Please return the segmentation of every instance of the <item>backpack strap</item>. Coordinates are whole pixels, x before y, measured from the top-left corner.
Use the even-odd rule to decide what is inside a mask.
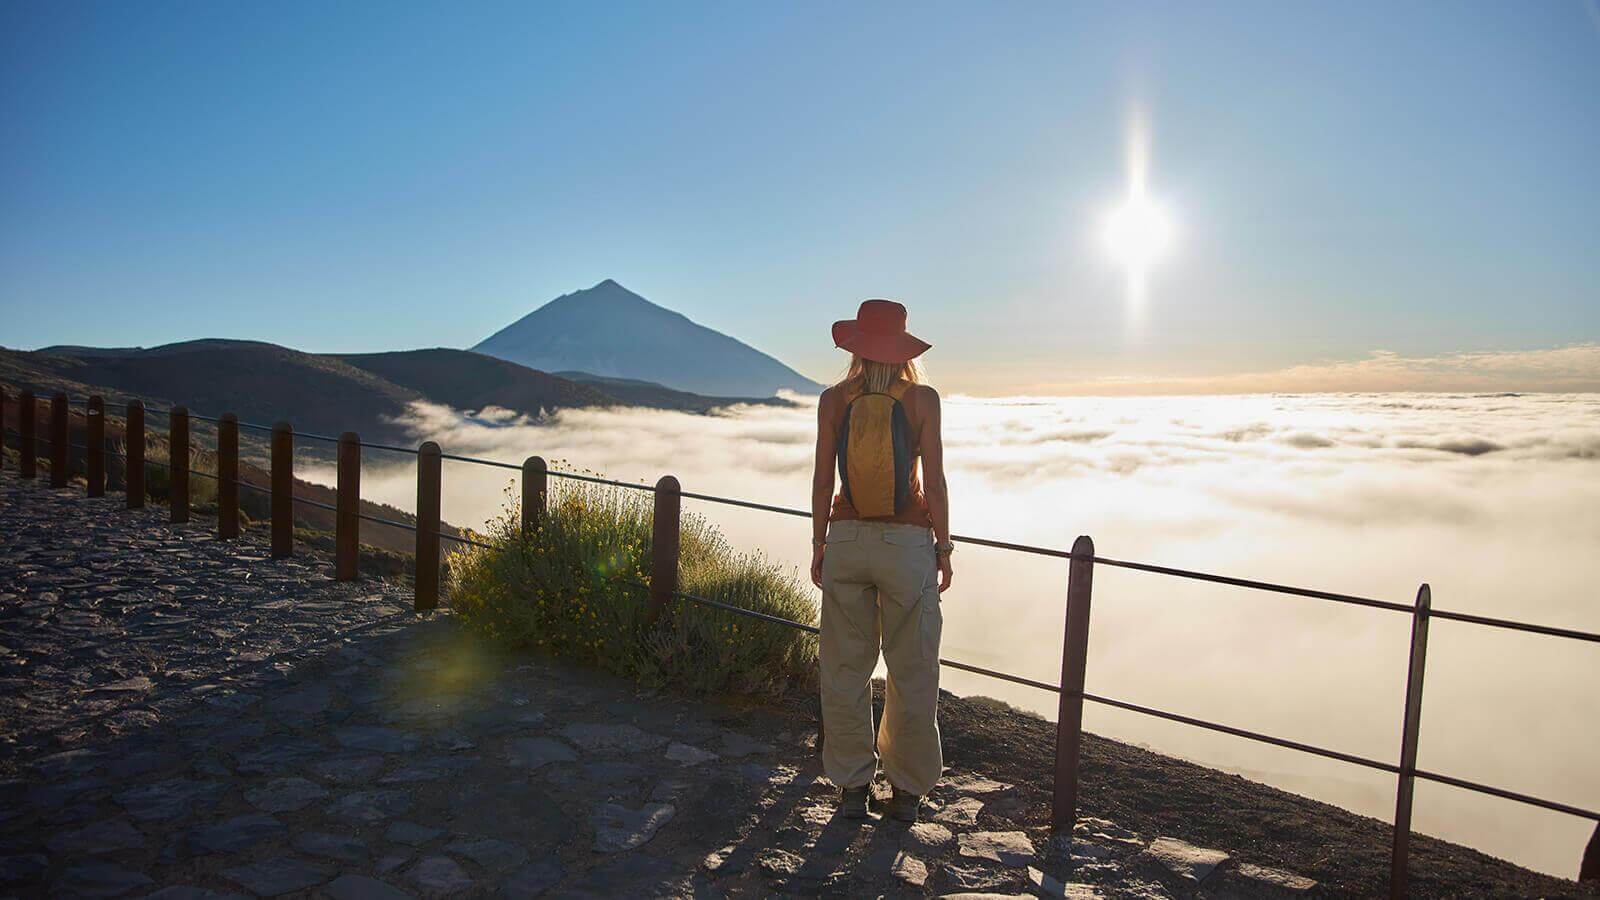
[[[864,382],[858,380],[847,387],[843,401],[846,406],[863,395],[877,392],[866,391]],[[900,401],[912,385],[903,381],[897,381],[886,394],[896,401]]]

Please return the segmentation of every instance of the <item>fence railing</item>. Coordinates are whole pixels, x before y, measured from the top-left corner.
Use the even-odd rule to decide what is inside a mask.
[[[1406,896],[1414,783],[1422,779],[1599,822],[1600,812],[1416,767],[1429,622],[1435,618],[1600,644],[1599,633],[1431,608],[1431,586],[1422,583],[1410,604],[1097,556],[1090,536],[1079,536],[1070,551],[955,534],[953,541],[1069,561],[1060,683],[1053,684],[941,657],[940,665],[1054,693],[1059,696],[1051,825],[1070,830],[1077,817],[1083,705],[1086,701],[1394,774],[1397,779],[1389,886],[1392,898]],[[1105,566],[1364,607],[1409,615],[1411,634],[1399,759],[1392,763],[1086,692],[1085,679],[1094,567]],[[490,549],[490,544],[440,530],[442,460],[448,460],[521,472],[522,530],[531,534],[545,514],[548,479],[553,477],[654,493],[651,579],[623,583],[647,592],[647,618],[654,619],[674,600],[691,602],[813,633],[819,628],[678,590],[680,503],[685,498],[809,519],[809,511],[682,490],[677,478],[667,474],[653,486],[549,469],[545,459],[531,455],[521,465],[446,453],[432,440],[412,448],[361,441],[354,431],[334,436],[300,432],[298,437],[337,445],[336,505],[293,495],[294,430],[284,421],[270,426],[239,421],[231,412],[214,419],[174,405],[168,412],[169,507],[171,522],[188,522],[190,474],[217,478],[218,533],[225,540],[238,535],[238,488],[262,489],[238,479],[238,428],[270,434],[271,549],[274,559],[293,555],[293,505],[297,503],[335,511],[335,572],[337,580],[354,580],[358,573],[359,523],[364,520],[416,533],[414,609],[425,612],[438,606],[441,539]],[[359,512],[361,450],[399,452],[417,457],[417,505],[414,525]],[[37,435],[37,398],[27,390],[19,396],[20,423],[15,432],[4,423],[5,395],[0,391],[0,433],[18,435],[21,477],[36,478],[38,443],[49,444],[51,486],[68,485],[69,397],[56,393],[49,405],[50,438]],[[145,407],[136,399],[123,405],[125,440],[126,481],[128,508],[144,505],[144,465],[160,463],[145,460]],[[85,444],[71,447],[83,451],[88,496],[103,496],[105,486],[104,402],[97,396],[85,398]],[[217,429],[215,477],[171,462],[191,459],[190,418],[213,423]],[[1584,859],[1585,873],[1600,861]]]

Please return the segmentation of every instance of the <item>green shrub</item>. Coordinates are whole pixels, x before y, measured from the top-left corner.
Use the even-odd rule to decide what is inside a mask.
[[[515,646],[542,649],[654,685],[673,684],[696,691],[775,695],[797,685],[815,685],[816,639],[809,633],[683,600],[673,600],[655,625],[645,625],[650,564],[652,497],[647,493],[573,482],[551,489],[542,526],[526,538],[520,532],[520,510],[513,499],[484,535],[473,535],[491,548],[467,547],[449,556],[448,602],[468,624],[491,637]],[[698,515],[685,514],[680,524],[680,591],[807,624],[816,624],[816,606],[798,580],[758,554],[735,552],[714,526]]]

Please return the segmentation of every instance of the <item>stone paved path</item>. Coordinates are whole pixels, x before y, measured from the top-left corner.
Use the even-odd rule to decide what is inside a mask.
[[[260,539],[217,542],[204,521],[171,527],[164,508],[127,512],[119,494],[100,499],[26,482],[7,470],[0,482],[0,895],[192,898],[232,896],[324,896],[338,899],[419,896],[591,897],[943,894],[967,892],[1078,897],[1298,892],[1312,889],[1286,873],[1234,864],[1224,854],[1090,820],[1071,843],[1053,841],[1007,785],[970,773],[949,776],[930,798],[924,823],[911,828],[876,818],[862,825],[833,818],[832,791],[819,775],[812,731],[777,714],[664,695],[642,698],[627,684],[555,661],[500,655],[461,631],[448,614],[414,615],[405,590],[377,582],[333,583],[328,561],[308,553],[287,561],[270,560]]]

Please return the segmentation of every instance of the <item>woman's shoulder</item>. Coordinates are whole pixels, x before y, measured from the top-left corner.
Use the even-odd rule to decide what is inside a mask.
[[[936,404],[939,400],[939,394],[933,386],[926,384],[913,384],[906,389],[902,396],[914,402],[920,404],[932,402]]]

